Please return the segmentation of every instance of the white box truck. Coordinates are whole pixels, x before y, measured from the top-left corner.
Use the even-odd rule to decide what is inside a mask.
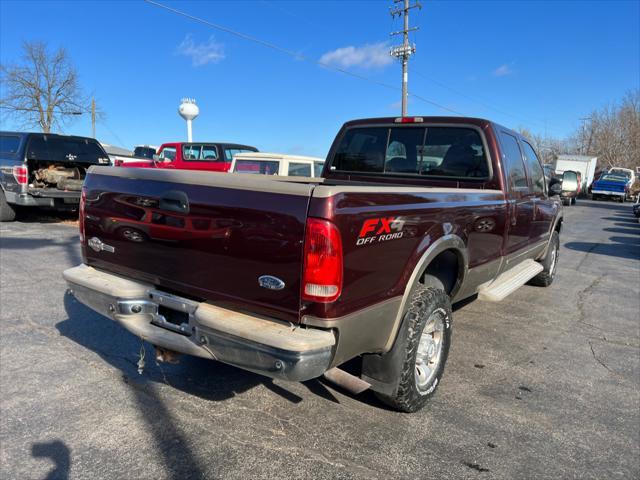
[[[582,155],[559,155],[556,161],[555,166],[556,173],[561,174],[565,171],[571,171],[580,172],[582,180],[582,194],[586,195],[589,188],[594,180],[594,176],[597,163],[597,157],[586,156]]]

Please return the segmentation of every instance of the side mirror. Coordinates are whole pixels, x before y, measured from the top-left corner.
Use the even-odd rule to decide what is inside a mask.
[[[159,161],[160,158],[159,157],[157,154],[154,154],[152,157],[153,161],[155,162]]]
[[[562,193],[562,187],[561,183],[555,183],[551,185],[549,189],[550,193],[554,196],[559,195]]]

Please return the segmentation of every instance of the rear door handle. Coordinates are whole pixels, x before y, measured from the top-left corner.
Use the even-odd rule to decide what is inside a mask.
[[[189,201],[186,193],[178,190],[170,190],[162,194],[159,200],[159,208],[163,210],[181,213],[189,214]]]

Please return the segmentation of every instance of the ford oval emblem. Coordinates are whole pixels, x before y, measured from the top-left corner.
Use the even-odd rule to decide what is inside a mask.
[[[270,275],[263,275],[258,278],[258,282],[260,287],[272,290],[282,290],[285,286],[285,282],[278,278]]]

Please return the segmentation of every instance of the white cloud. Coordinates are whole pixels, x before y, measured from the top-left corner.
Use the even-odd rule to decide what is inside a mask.
[[[176,49],[177,54],[192,58],[191,59],[193,67],[203,66],[210,63],[218,63],[223,60],[225,56],[223,48],[223,44],[215,42],[214,38],[212,35],[207,42],[199,43],[194,42],[192,37],[189,33]]]
[[[370,68],[379,68],[387,66],[393,62],[393,58],[389,54],[389,45],[385,42],[378,42],[380,43],[368,44],[358,47],[350,46],[339,48],[335,50],[327,52],[320,58],[320,63],[337,66],[343,68],[355,67]]]
[[[493,73],[494,75],[499,77],[504,76],[510,75],[514,73],[511,67],[507,64],[503,64],[494,70]]]

